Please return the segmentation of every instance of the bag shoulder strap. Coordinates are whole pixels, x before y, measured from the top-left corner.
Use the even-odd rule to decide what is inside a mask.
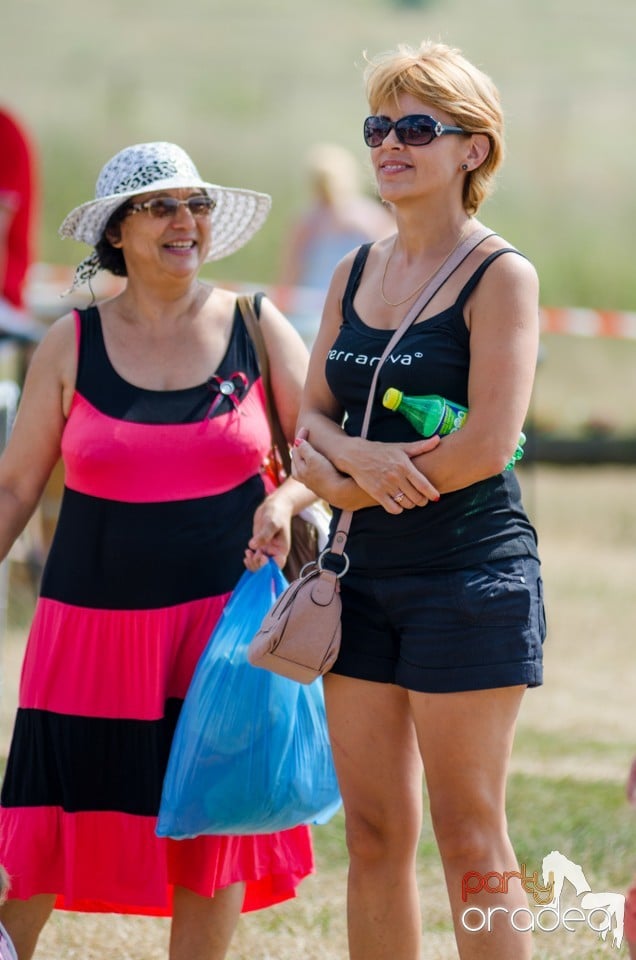
[[[480,224],[455,250],[442,265],[426,286],[391,337],[376,365],[370,388],[360,437],[365,437],[368,430],[372,407],[381,366],[407,330],[445,283],[472,251],[488,237],[495,235],[492,231]]]
[[[289,453],[289,447],[281,425],[277,410],[271,382],[269,359],[267,349],[261,328],[255,303],[254,296],[249,294],[242,294],[237,297],[237,306],[241,314],[247,331],[254,345],[261,374],[266,402],[266,413],[270,429],[274,451],[280,459],[282,467],[287,475],[291,475],[291,459]]]
[[[380,370],[383,364],[403,335],[448,279],[475,248],[495,233],[479,223],[475,230],[460,243],[427,284],[390,339],[376,365],[370,388],[360,435],[363,439],[367,434]],[[340,516],[331,547],[330,552],[337,554],[343,554],[353,514],[352,511],[343,511]]]

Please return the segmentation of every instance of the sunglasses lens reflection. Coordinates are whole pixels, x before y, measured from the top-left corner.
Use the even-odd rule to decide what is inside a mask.
[[[208,215],[214,207],[214,202],[208,197],[201,196],[203,197],[193,197],[188,200],[188,207],[193,216],[197,217],[202,217]]]
[[[375,147],[380,146],[390,131],[392,124],[388,119],[380,117],[370,117],[366,119],[364,126],[364,138],[367,145],[371,147]]]
[[[404,143],[408,145],[425,145],[430,143],[434,138],[434,126],[428,119],[422,118],[403,118],[396,123],[396,133],[399,139]]]
[[[395,129],[396,136],[401,143],[413,146],[430,144],[435,137],[435,121],[426,115],[414,115],[401,118],[394,123],[386,117],[378,116],[371,116],[366,119],[364,125],[364,138],[367,145],[371,147],[377,147],[381,145],[392,129]]]
[[[154,198],[147,202],[147,208],[150,216],[157,218],[171,218],[175,216],[181,206],[185,203],[190,213],[195,217],[203,217],[209,215],[214,206],[214,202],[207,196],[190,197],[187,201],[181,201],[173,197]]]

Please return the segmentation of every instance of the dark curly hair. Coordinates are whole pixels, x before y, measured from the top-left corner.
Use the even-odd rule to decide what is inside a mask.
[[[108,237],[109,231],[119,235],[119,224],[125,219],[129,212],[129,203],[124,203],[114,211],[107,223],[101,238],[95,246],[95,250],[99,260],[99,268],[107,270],[116,276],[127,277],[127,270],[125,260],[122,250],[113,246]]]

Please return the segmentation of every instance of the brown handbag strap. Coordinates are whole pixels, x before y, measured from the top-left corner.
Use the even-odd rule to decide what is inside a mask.
[[[495,235],[493,231],[479,224],[475,230],[460,243],[427,284],[390,339],[376,365],[370,387],[360,437],[366,437],[370,421],[373,402],[381,367],[402,336],[449,278],[472,251],[488,237]],[[353,515],[353,511],[343,511],[340,516],[330,549],[330,553],[343,554]]]
[[[291,476],[291,461],[288,444],[281,425],[277,410],[271,382],[269,359],[267,349],[256,310],[254,296],[249,294],[242,294],[237,297],[237,304],[242,316],[247,331],[254,345],[262,379],[266,402],[266,413],[270,429],[274,453],[280,458],[280,462],[287,476]]]

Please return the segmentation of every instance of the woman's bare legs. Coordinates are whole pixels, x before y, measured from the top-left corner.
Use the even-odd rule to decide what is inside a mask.
[[[221,960],[225,957],[240,915],[244,897],[244,883],[237,883],[217,891],[212,898],[201,896],[183,887],[175,887],[173,902],[173,917],[170,940],[169,960]]]
[[[244,885],[239,883],[218,891],[213,898],[203,897],[185,888],[175,887],[173,919],[171,930],[169,960],[221,960],[225,957],[240,914],[244,896]],[[12,939],[18,955],[18,960],[31,960],[36,948],[38,938],[53,909],[55,896],[39,895],[26,901],[10,900],[0,908],[0,919]]]
[[[393,685],[366,682],[335,675],[327,675],[324,685],[331,740],[346,814],[346,832],[350,861],[348,888],[348,921],[350,960],[419,960],[421,947],[421,921],[415,870],[416,854],[421,825],[422,791],[422,770],[407,692]]]
[[[52,911],[56,896],[43,894],[35,896],[27,900],[9,900],[0,909],[0,919],[12,940],[18,956],[18,960],[30,960],[34,954],[39,936]]]
[[[511,879],[507,893],[481,893],[470,897],[468,902],[462,901],[462,878],[471,870],[479,873],[517,871],[518,865],[508,836],[505,809],[506,780],[517,715],[525,686],[446,694],[409,693],[425,768],[433,825],[444,868],[460,957],[464,960],[527,960],[532,953],[531,934],[517,932],[509,921],[512,910],[529,905],[519,880]],[[484,909],[502,907],[507,911],[494,916],[491,932],[468,932],[462,923],[462,913],[470,906]]]
[[[520,884],[511,879],[508,894],[483,893],[471,898],[471,906],[507,908],[507,915],[498,915],[490,933],[467,932],[460,919],[467,906],[462,899],[462,880],[465,872],[513,872],[519,868],[507,834],[505,810],[505,784],[516,719],[525,686],[455,694],[413,694],[392,685],[375,684],[332,675],[325,678],[325,693],[334,756],[343,795],[350,862],[348,901],[350,960],[418,960],[420,953],[420,911],[415,876],[415,860],[421,820],[421,763],[415,741],[415,730],[425,765],[433,823],[444,867],[461,960],[527,960],[531,955],[531,935],[515,931],[508,918],[514,909],[528,905]]]

